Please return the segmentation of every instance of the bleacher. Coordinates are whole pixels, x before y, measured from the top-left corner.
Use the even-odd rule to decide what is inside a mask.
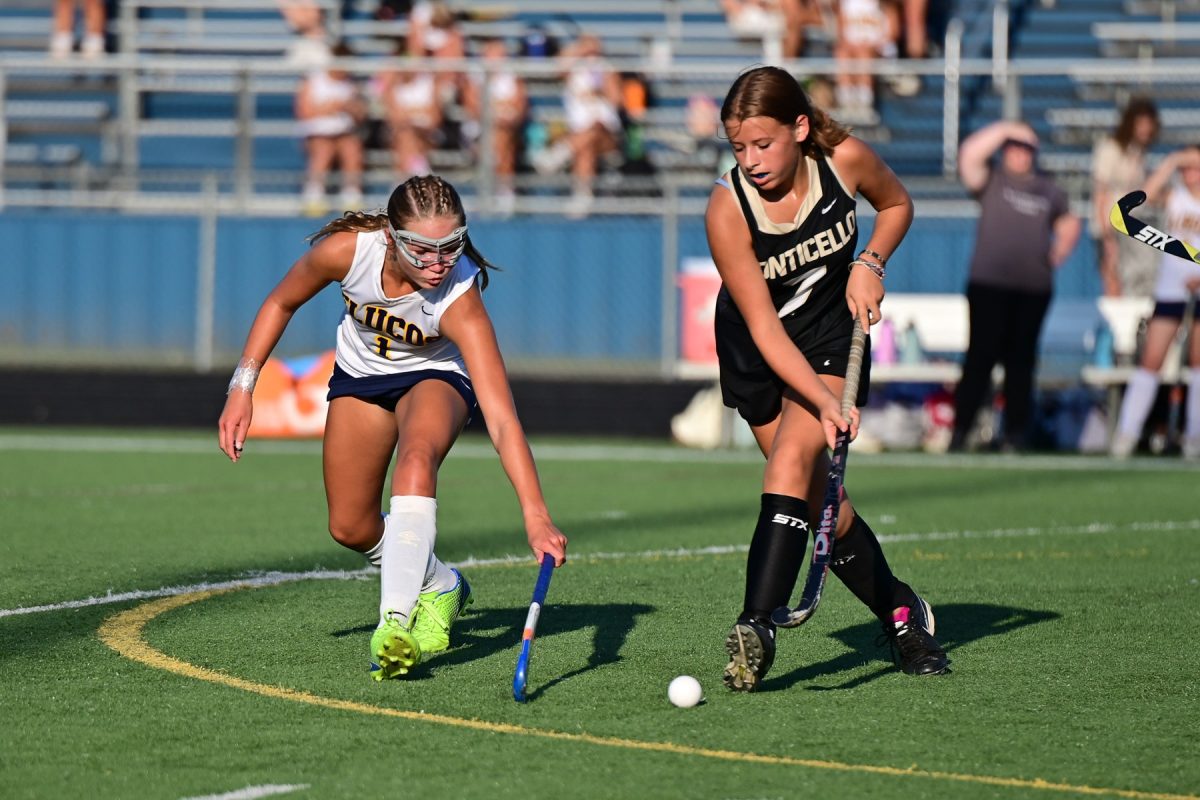
[[[305,163],[295,132],[291,103],[302,72],[286,63],[295,39],[273,0],[126,0],[108,25],[112,53],[103,59],[53,62],[45,54],[51,6],[49,0],[12,0],[0,8],[0,94],[6,126],[5,181],[9,188],[119,184],[125,187],[170,186],[184,192],[196,190],[206,174],[215,174],[221,191],[295,194]],[[992,0],[960,0],[948,11],[962,21],[959,70],[949,86],[938,37],[933,59],[882,63],[876,113],[846,116],[858,135],[873,144],[920,198],[959,202],[965,197],[953,175],[953,147],[942,138],[954,132],[961,136],[1015,109],[1038,130],[1044,142],[1043,165],[1061,174],[1077,200],[1082,200],[1092,142],[1113,126],[1116,107],[1133,92],[1149,92],[1163,107],[1163,148],[1186,142],[1200,115],[1194,71],[1182,65],[1177,74],[1103,68],[1113,58],[1133,57],[1148,68],[1200,53],[1200,6],[1193,2],[1120,0],[1014,0],[1007,8],[1008,35],[997,41]],[[602,174],[599,186],[653,195],[669,184],[675,192],[702,194],[707,190],[715,161],[683,133],[687,99],[698,92],[718,99],[738,70],[763,61],[764,43],[732,36],[716,0],[610,0],[601,8],[583,0],[522,0],[484,4],[455,0],[467,37],[500,36],[513,40],[534,24],[564,42],[583,29],[600,34],[615,65],[648,75],[655,100],[643,132],[655,175]],[[384,64],[406,21],[374,19],[371,0],[319,0],[328,12],[328,28],[360,54],[351,67],[364,79]],[[561,116],[561,90],[553,63],[521,60],[517,66],[529,75],[534,122],[552,126]],[[811,74],[832,75],[830,29],[810,29],[803,66]],[[450,145],[434,154],[434,167],[471,187],[475,165],[470,155]],[[389,153],[381,149],[368,153],[368,191],[385,191],[391,182]],[[567,175],[522,175],[522,191],[534,195],[567,191]],[[920,91],[909,97],[891,91],[888,76],[911,70],[921,77]],[[948,90],[957,93],[959,115],[950,121],[944,115]],[[1041,75],[1018,68],[1030,60],[1046,65]],[[989,62],[1003,58],[1001,75]]]

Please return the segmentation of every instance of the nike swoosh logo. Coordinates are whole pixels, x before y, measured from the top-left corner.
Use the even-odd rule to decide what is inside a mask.
[[[422,313],[428,316],[433,316],[433,311],[428,308],[426,304],[422,303],[420,309]]]
[[[831,362],[831,359],[826,359],[824,362],[823,366],[829,366]]]
[[[836,202],[836,198],[834,201],[830,202],[830,204],[820,210],[820,213],[823,215],[833,208],[837,201]]]

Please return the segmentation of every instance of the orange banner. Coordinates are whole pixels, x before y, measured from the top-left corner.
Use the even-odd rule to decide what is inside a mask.
[[[254,412],[248,436],[262,438],[318,438],[323,435],[328,405],[326,397],[335,359],[332,349],[315,359],[301,359],[290,362],[269,359],[261,370],[254,392]],[[294,370],[293,365],[300,365],[303,371]]]

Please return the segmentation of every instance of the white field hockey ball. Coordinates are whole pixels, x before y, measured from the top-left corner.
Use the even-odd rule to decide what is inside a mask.
[[[702,700],[703,694],[702,687],[697,679],[688,675],[681,675],[671,681],[668,688],[668,698],[673,705],[682,708],[689,708],[695,706]]]

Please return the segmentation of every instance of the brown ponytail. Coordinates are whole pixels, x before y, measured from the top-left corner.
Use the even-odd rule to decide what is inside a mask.
[[[781,68],[766,66],[752,69],[740,74],[730,89],[722,107],[720,116],[723,123],[739,122],[752,117],[761,116],[772,118],[787,126],[793,125],[800,115],[809,117],[810,134],[800,145],[802,151],[807,157],[824,159],[832,154],[833,150],[850,135],[851,129],[834,120],[828,113],[813,104],[802,87],[791,74]]]

